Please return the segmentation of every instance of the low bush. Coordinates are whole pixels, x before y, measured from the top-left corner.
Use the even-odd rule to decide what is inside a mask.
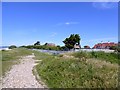
[[[82,57],[86,58],[86,59],[91,57],[91,55],[89,53],[82,51],[78,52],[74,52],[72,55],[77,58],[84,58]]]
[[[8,47],[10,49],[17,48],[17,46],[13,45],[12,45]]]
[[[59,51],[57,50],[61,50],[63,49],[59,46],[60,47],[56,46],[52,46],[42,45],[30,45],[26,46],[20,46],[22,47],[30,49],[41,49],[50,50],[54,50]]]

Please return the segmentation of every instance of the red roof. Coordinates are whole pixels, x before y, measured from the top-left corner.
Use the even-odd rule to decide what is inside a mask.
[[[118,44],[111,42],[109,43],[100,43],[96,44],[93,48],[108,48],[112,46],[116,46]]]

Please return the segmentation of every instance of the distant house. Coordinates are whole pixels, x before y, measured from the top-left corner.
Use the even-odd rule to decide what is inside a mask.
[[[53,43],[45,43],[45,45],[50,46],[55,46],[55,44]]]
[[[112,46],[117,46],[119,44],[112,42],[108,43],[99,43],[95,45],[94,45],[93,49],[108,49]]]
[[[74,50],[82,48],[81,47],[81,46],[77,44],[74,45]]]
[[[90,46],[86,46],[88,45],[84,46],[84,49],[90,49]]]

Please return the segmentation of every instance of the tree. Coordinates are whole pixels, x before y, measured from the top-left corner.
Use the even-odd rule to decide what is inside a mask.
[[[69,38],[66,38],[63,42],[68,49],[73,49],[75,44],[80,45],[80,38],[79,34],[71,34]]]
[[[79,34],[77,34],[75,35],[76,41],[78,44],[79,46],[80,44],[80,38]]]
[[[63,51],[68,51],[69,50],[66,46],[62,46],[61,49]]]
[[[43,44],[45,45],[49,44],[47,43]]]
[[[38,41],[33,45],[37,46],[35,45],[40,45],[40,42]]]
[[[17,46],[13,45],[12,45],[8,47],[10,49],[17,48]]]

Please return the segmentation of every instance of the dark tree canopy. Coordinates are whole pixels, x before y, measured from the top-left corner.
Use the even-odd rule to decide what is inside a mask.
[[[10,49],[17,48],[17,46],[13,45],[12,45],[8,47]]]
[[[40,45],[40,42],[38,41],[33,45]]]
[[[47,43],[43,44],[45,45],[49,44]]]
[[[75,44],[80,45],[80,38],[79,34],[71,34],[69,38],[66,38],[63,42],[68,49],[73,49]]]

